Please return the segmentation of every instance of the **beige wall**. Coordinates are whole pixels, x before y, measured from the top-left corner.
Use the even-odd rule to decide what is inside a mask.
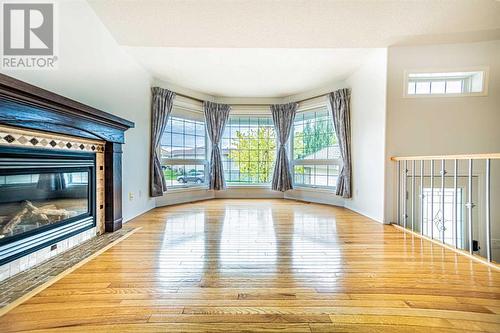
[[[500,41],[478,43],[403,47],[391,47],[388,51],[386,148],[386,162],[391,156],[428,155],[500,152]],[[404,70],[453,70],[472,67],[489,67],[488,95],[480,97],[432,97],[404,98]],[[492,213],[493,240],[500,239],[500,211],[498,207],[500,172],[500,162],[492,164]],[[387,214],[386,222],[393,222],[395,218],[395,198],[396,183],[394,163],[388,162],[386,170],[386,189],[385,202]],[[473,173],[479,177],[484,177],[484,167],[478,168]],[[500,250],[495,248],[495,257],[499,260]],[[484,210],[484,205],[474,208],[479,211]],[[483,226],[481,224],[476,230],[480,233]],[[484,223],[484,219],[479,218],[480,223]]]
[[[127,220],[154,207],[154,200],[150,199],[148,193],[150,113],[150,77],[142,68],[121,49],[89,6],[86,1],[58,1],[59,19],[59,46],[60,52],[57,70],[47,71],[34,70],[14,71],[1,71],[3,73],[38,86],[135,122],[136,128],[127,131],[123,160],[123,217]],[[134,193],[134,200],[129,200],[129,193]]]
[[[346,86],[352,89],[351,104],[351,123],[352,131],[351,136],[352,150],[353,186],[352,190],[353,198],[345,200],[345,207],[360,213],[380,222],[384,221],[384,169],[386,96],[387,49],[374,49],[367,62],[345,80]]]
[[[391,47],[388,51],[387,102],[386,147],[386,161],[392,156],[405,155],[418,155],[468,153],[500,152],[500,132],[498,128],[500,121],[500,41],[478,43],[405,47]],[[448,97],[404,98],[404,70],[427,69],[451,70],[476,66],[489,66],[489,94],[483,97]],[[389,213],[387,222],[393,221],[394,211],[392,207],[395,182],[393,166],[391,162],[386,170],[386,207]]]

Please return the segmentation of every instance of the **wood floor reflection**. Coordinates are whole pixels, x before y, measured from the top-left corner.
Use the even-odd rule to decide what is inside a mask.
[[[276,331],[291,332],[500,332],[500,272],[435,245],[403,233],[391,226],[383,225],[345,209],[283,200],[213,200],[153,210],[126,225],[143,228],[130,237],[0,318],[0,332],[36,330],[70,332],[200,332]]]

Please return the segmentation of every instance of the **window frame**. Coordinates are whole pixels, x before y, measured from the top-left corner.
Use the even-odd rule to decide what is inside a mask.
[[[406,70],[404,70],[403,95],[404,98],[437,98],[446,97],[450,98],[457,97],[479,97],[488,95],[489,67],[468,67],[464,68],[441,68]],[[449,93],[431,93],[432,87],[429,87],[429,93],[421,94],[408,94],[408,86],[411,81],[409,77],[412,74],[417,74],[456,73],[459,72],[483,72],[482,83],[482,92],[471,92]],[[454,77],[448,77],[444,76],[442,77],[438,77],[431,79],[422,79],[422,81],[428,82],[435,81],[454,81]],[[461,77],[456,77],[458,81]]]
[[[204,183],[180,183],[173,185],[167,185],[168,189],[166,193],[171,191],[193,189],[204,189],[208,188],[209,163],[208,158],[210,152],[208,143],[209,143],[207,130],[202,104],[190,99],[182,98],[179,100],[176,98],[170,115],[167,124],[174,118],[179,118],[183,120],[194,121],[203,121],[205,150],[203,159],[193,158],[188,159],[182,158],[164,158],[162,155],[161,143],[158,149],[158,153],[160,157],[161,166],[174,165],[203,165],[204,169]],[[190,118],[188,114],[194,115]],[[167,129],[162,134],[162,138]]]
[[[294,188],[313,189],[317,189],[331,191],[336,191],[336,185],[329,186],[313,185],[298,183],[295,182],[295,166],[319,165],[332,166],[338,166],[340,171],[343,165],[341,158],[319,159],[294,159],[294,153],[295,119],[293,124],[292,129],[288,146],[288,153],[290,157],[290,161],[291,169],[292,180]],[[316,103],[313,105],[304,106],[302,107],[299,105],[296,115],[306,112],[314,112],[320,108],[324,108],[327,112],[331,112],[325,100],[323,100],[319,103]]]
[[[274,130],[274,126],[272,122],[272,115],[270,111],[268,106],[251,106],[246,107],[242,106],[234,106],[228,118],[235,117],[251,118],[255,119],[262,118],[266,118],[271,119],[271,123]],[[263,183],[244,183],[246,182],[238,183],[231,183],[230,180],[225,177],[227,171],[225,167],[226,160],[222,158],[224,169],[224,177],[226,184],[228,188],[271,188],[272,178],[272,171],[271,174],[271,178],[269,182]],[[275,137],[276,147],[277,150],[278,147],[278,142],[277,137]],[[224,139],[224,132],[221,141],[221,147]],[[230,119],[228,119],[225,130],[229,124]],[[276,149],[274,153],[275,154],[274,159],[275,160],[276,156]],[[273,170],[275,161],[273,160]]]

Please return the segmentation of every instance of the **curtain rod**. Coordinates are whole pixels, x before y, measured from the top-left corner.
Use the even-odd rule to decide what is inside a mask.
[[[239,103],[226,103],[230,105],[243,106],[254,106],[258,105],[267,106],[272,105],[268,103],[259,104]],[[197,101],[203,103],[205,100],[190,96],[180,93],[176,93],[176,96],[179,96]],[[297,101],[294,102],[299,103],[300,103],[328,95],[328,93],[324,94],[322,94],[313,96],[308,98]]]

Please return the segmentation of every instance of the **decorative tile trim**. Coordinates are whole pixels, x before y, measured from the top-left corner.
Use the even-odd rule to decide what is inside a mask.
[[[83,139],[84,138],[73,137],[41,132],[6,126],[0,126],[0,145],[8,145],[29,147],[53,149],[60,149],[78,151],[96,152],[97,153],[104,152],[104,143],[100,141]]]

